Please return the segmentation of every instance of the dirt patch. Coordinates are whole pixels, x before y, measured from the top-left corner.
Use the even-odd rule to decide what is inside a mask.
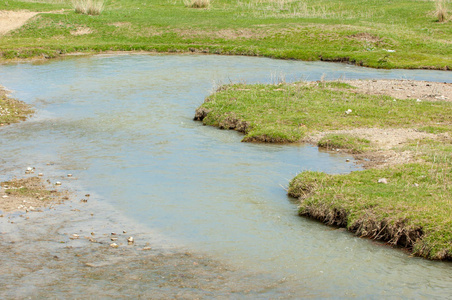
[[[79,27],[75,30],[70,32],[71,35],[77,36],[90,34],[94,31],[88,27]]]
[[[249,29],[243,28],[241,29],[223,29],[215,31],[210,31],[187,29],[174,29],[173,32],[178,33],[183,39],[187,39],[195,37],[200,38],[210,37],[223,39],[227,40],[246,39],[259,39],[263,38],[267,36],[267,34],[261,30],[257,29]]]
[[[24,25],[28,20],[32,18],[38,14],[38,12],[20,11],[7,11],[1,10],[0,13],[0,35],[3,35]]]
[[[61,202],[70,198],[69,197],[68,193],[63,191],[59,191],[39,177],[28,177],[30,178],[15,179],[1,183],[0,194],[0,211],[4,212],[21,211],[27,211],[43,210],[41,209]]]
[[[388,95],[400,99],[418,99],[428,101],[452,101],[452,83],[443,83],[422,81],[406,80],[343,80],[342,82],[347,83],[353,86],[357,87],[357,92],[369,94],[379,94]]]
[[[326,134],[349,134],[358,138],[364,138],[370,140],[373,145],[377,150],[369,153],[355,155],[355,157],[361,161],[366,168],[373,167],[381,168],[390,165],[408,163],[416,161],[415,154],[409,151],[400,151],[394,150],[412,141],[425,139],[440,140],[449,139],[448,133],[440,134],[421,132],[413,128],[356,128],[354,129],[340,130],[317,133],[307,137],[302,141],[317,144]],[[359,93],[388,95],[400,99],[416,99],[416,101],[452,101],[452,84],[446,83],[406,80],[345,80],[341,82],[347,83],[357,88],[355,91]],[[347,150],[339,149],[334,149],[341,151],[347,152]]]
[[[383,40],[379,37],[366,32],[362,32],[357,34],[349,35],[348,37],[355,40],[368,42],[377,44],[377,45],[381,43]]]

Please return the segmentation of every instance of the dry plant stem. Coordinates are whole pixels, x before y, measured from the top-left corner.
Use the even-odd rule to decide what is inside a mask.
[[[103,0],[72,0],[72,4],[76,13],[91,15],[100,15],[104,9],[104,5],[105,5]]]
[[[436,11],[436,15],[438,19],[438,22],[446,22],[447,20],[448,15],[447,14],[447,5],[446,0],[435,0]]]

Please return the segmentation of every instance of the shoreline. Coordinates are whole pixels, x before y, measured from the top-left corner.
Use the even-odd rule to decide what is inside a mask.
[[[112,297],[136,295],[141,297],[166,299],[174,297],[201,298],[218,295],[243,297],[260,294],[272,286],[277,294],[284,295],[287,291],[283,284],[269,274],[261,274],[231,266],[205,253],[197,251],[193,252],[185,246],[149,228],[142,226],[123,216],[106,202],[95,195],[91,195],[78,186],[76,174],[61,175],[61,171],[53,171],[53,163],[41,164],[41,168],[28,167],[14,177],[2,174],[6,180],[0,183],[0,264],[5,267],[0,272],[0,298],[48,297],[48,295],[61,295],[78,298],[89,291],[90,297]],[[30,109],[28,105],[15,99],[8,98],[8,102]],[[3,99],[7,97],[7,91],[0,87]],[[117,277],[119,273],[131,275]],[[26,121],[24,117],[15,122]]]
[[[260,57],[265,58],[291,61],[292,60],[296,61],[313,62],[337,63],[346,64],[354,66],[373,69],[390,70],[430,70],[447,72],[452,71],[452,66],[438,67],[428,66],[408,68],[404,67],[396,68],[377,67],[369,65],[363,65],[356,61],[345,60],[341,58],[335,59],[324,59],[320,58],[315,60],[310,60],[296,59],[289,57],[276,57],[271,55],[267,55],[226,52],[210,52],[206,50],[194,49],[185,50],[181,48],[171,51],[143,50],[111,50],[103,51],[101,50],[97,51],[95,50],[77,51],[65,53],[55,53],[55,56],[48,56],[43,54],[24,58],[6,58],[0,57],[0,65],[5,64],[21,63],[30,62],[43,62],[67,58],[68,57],[106,55],[142,54],[155,55],[209,55],[232,56]]]
[[[439,166],[435,161],[435,155],[443,154],[433,149],[439,145],[452,143],[449,124],[447,119],[440,125],[431,126],[427,122],[420,130],[418,125],[376,128],[355,126],[337,130],[325,130],[319,129],[311,131],[304,125],[295,129],[287,129],[287,133],[278,130],[283,130],[285,125],[278,129],[274,125],[274,120],[268,126],[262,118],[268,112],[258,105],[267,101],[260,99],[267,93],[279,93],[282,102],[273,106],[284,105],[288,101],[284,95],[294,93],[290,84],[278,85],[232,85],[219,88],[216,93],[207,97],[204,103],[196,111],[194,120],[202,121],[204,125],[209,125],[241,132],[245,135],[243,142],[274,142],[279,143],[308,142],[330,150],[350,153],[362,163],[366,170],[343,175],[330,175],[319,172],[305,171],[298,175],[290,182],[288,195],[299,199],[300,206],[299,214],[318,220],[328,225],[343,226],[356,235],[384,241],[407,248],[415,255],[431,259],[452,260],[452,251],[449,247],[450,241],[435,236],[446,233],[448,226],[440,222],[436,225],[444,229],[436,231],[434,219],[418,220],[415,212],[427,209],[435,211],[439,207],[429,207],[431,200],[436,206],[437,196],[442,194],[441,190],[436,190],[441,184],[429,178],[429,168],[449,168],[447,161]],[[349,95],[357,94],[378,95],[387,103],[403,101],[409,105],[414,97],[415,103],[438,105],[450,103],[452,99],[452,84],[402,80],[357,80],[347,81],[302,83],[301,88],[306,89],[318,88],[340,93],[344,87],[351,90]],[[420,197],[427,190],[434,199],[411,206],[411,201]],[[276,108],[268,108],[269,115],[279,114],[281,124],[289,124],[290,120],[286,119],[285,112],[277,112]],[[305,137],[299,138],[293,130],[305,132]],[[254,110],[258,111],[256,120],[252,114]],[[413,210],[414,216],[403,211]],[[235,107],[247,107],[246,112]],[[324,122],[332,122],[326,115]],[[275,102],[275,96],[268,96],[271,100]],[[334,93],[327,98],[335,98]],[[349,109],[345,115],[354,111]],[[297,110],[295,106],[288,110]],[[415,189],[421,185],[425,188]],[[362,196],[366,199],[358,201]],[[261,95],[259,91],[266,91]]]

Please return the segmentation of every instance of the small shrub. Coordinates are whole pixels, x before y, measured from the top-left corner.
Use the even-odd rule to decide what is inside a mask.
[[[184,0],[184,4],[186,7],[197,8],[208,8],[210,5],[210,0]]]
[[[91,15],[100,15],[104,9],[104,0],[73,0],[72,3],[74,9],[76,13]]]
[[[445,22],[447,19],[447,9],[446,0],[435,0],[436,10],[436,12],[435,13],[438,19],[438,22]]]

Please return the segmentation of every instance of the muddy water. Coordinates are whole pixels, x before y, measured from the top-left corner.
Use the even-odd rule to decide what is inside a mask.
[[[15,92],[14,96],[35,106],[38,114],[26,122],[0,130],[0,180],[22,174],[26,166],[35,166],[53,180],[61,180],[81,197],[87,190],[92,194],[87,205],[74,201],[45,212],[28,214],[30,219],[18,214],[1,220],[2,242],[15,242],[6,253],[0,254],[0,261],[14,271],[2,275],[1,295],[8,297],[44,296],[49,294],[79,297],[87,290],[91,296],[168,297],[199,297],[298,298],[302,296],[317,297],[409,297],[413,298],[448,297],[452,291],[451,265],[409,257],[404,253],[297,216],[296,206],[283,189],[297,172],[309,169],[341,174],[361,168],[342,155],[322,152],[309,145],[261,145],[240,143],[241,135],[204,126],[192,120],[194,111],[218,84],[233,82],[276,82],[280,80],[317,80],[324,74],[326,79],[345,78],[400,78],[452,82],[450,73],[437,71],[375,70],[339,64],[312,63],[241,57],[118,55],[66,59],[43,64],[21,64],[0,66],[0,83]],[[135,248],[119,247],[120,253],[108,248],[110,231],[122,232],[124,227],[138,238]],[[93,232],[100,243],[69,239],[70,234],[78,231],[83,238]],[[32,252],[36,268],[18,254],[24,251]],[[153,252],[137,251],[148,244],[153,246]],[[65,173],[74,173],[75,179],[64,178]]]

